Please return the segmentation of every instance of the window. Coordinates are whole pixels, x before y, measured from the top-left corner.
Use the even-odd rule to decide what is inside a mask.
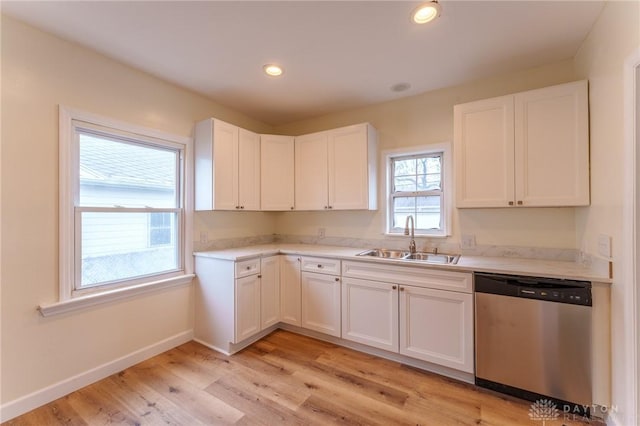
[[[415,233],[419,235],[446,236],[449,210],[445,193],[445,185],[448,181],[444,172],[448,172],[448,145],[440,145],[419,151],[403,151],[387,153],[386,160],[388,197],[387,212],[387,225],[386,234],[403,234],[408,216],[412,216],[415,223]]]
[[[61,281],[60,300],[107,291],[132,288],[137,286],[170,282],[187,276],[186,247],[185,241],[186,215],[185,162],[188,139],[63,109],[61,107],[61,162],[60,166],[61,208]]]

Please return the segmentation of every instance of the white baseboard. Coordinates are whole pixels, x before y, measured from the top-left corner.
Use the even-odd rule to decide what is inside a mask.
[[[81,388],[107,377],[189,341],[193,340],[193,330],[188,330],[138,350],[122,357],[99,366],[87,371],[44,388],[27,395],[6,403],[0,406],[0,422],[4,422],[55,400]]]

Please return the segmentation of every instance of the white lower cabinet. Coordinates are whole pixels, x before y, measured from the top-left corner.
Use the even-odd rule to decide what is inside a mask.
[[[301,260],[299,256],[291,255],[282,255],[280,262],[280,313],[281,321],[285,323],[297,326],[301,326],[301,275],[300,266]]]
[[[472,274],[412,267],[394,266],[362,262],[342,262],[343,286],[342,338],[469,373],[474,373],[474,355]]]
[[[232,353],[242,348],[237,343],[245,342],[244,347],[263,330],[280,322],[280,264],[279,255],[262,258],[256,257],[248,260],[234,261],[197,256],[195,260],[195,268],[199,283],[196,288],[194,338],[198,341],[225,353]]]
[[[398,352],[398,294],[397,285],[393,284],[360,279],[344,278],[342,284],[342,338],[386,350]]]
[[[261,273],[260,292],[261,296],[260,311],[261,312],[260,329],[262,330],[276,324],[280,321],[280,256],[276,255],[261,259]]]
[[[340,337],[341,333],[341,305],[340,276],[308,272],[302,272],[301,277],[301,299],[302,303],[301,308],[301,326],[308,329],[313,330],[333,336]]]
[[[261,300],[260,287],[260,275],[251,275],[246,277],[237,279],[235,286],[235,327],[233,343],[239,342],[259,332],[261,328],[260,309]]]
[[[399,353],[408,356],[470,373],[474,373],[473,346],[474,339],[473,332],[473,299],[472,294],[463,293],[410,286],[400,286],[399,308],[400,312],[399,327],[400,332],[399,347]]]

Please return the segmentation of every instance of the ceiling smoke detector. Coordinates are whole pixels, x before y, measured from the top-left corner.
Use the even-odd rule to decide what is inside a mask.
[[[407,90],[410,89],[411,85],[410,84],[405,82],[401,82],[391,86],[391,90],[394,92],[402,92]]]
[[[419,6],[413,11],[411,16],[414,23],[421,24],[427,23],[433,20],[439,16],[441,11],[441,7],[437,0],[432,1],[427,3],[424,3]]]

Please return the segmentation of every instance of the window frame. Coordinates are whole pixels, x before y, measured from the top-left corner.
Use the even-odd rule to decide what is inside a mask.
[[[422,237],[444,238],[450,236],[451,212],[451,201],[453,197],[452,170],[451,147],[450,141],[441,143],[390,150],[384,151],[382,157],[382,166],[385,171],[385,182],[384,187],[385,195],[384,228],[383,233],[388,236],[404,236],[404,229],[393,228],[393,208],[394,192],[393,159],[410,157],[427,156],[439,154],[442,156],[441,169],[441,189],[437,191],[422,191],[414,196],[420,196],[423,192],[428,195],[439,195],[441,199],[441,228],[437,230],[415,230],[415,235]]]
[[[59,111],[60,136],[59,141],[59,216],[59,304],[76,300],[90,298],[95,302],[96,296],[109,295],[104,301],[122,297],[124,293],[135,294],[148,291],[152,287],[163,287],[190,282],[193,277],[193,262],[190,255],[193,243],[191,233],[185,231],[191,228],[193,205],[193,184],[189,173],[192,169],[191,153],[193,144],[191,138],[174,135],[160,131],[60,106]],[[177,232],[178,269],[169,272],[136,277],[130,279],[76,288],[79,282],[80,260],[80,233],[78,227],[80,223],[78,216],[84,211],[96,211],[103,210],[113,212],[122,210],[116,207],[112,208],[84,207],[78,206],[79,188],[79,141],[76,126],[96,133],[103,132],[106,136],[130,138],[139,143],[177,150],[180,154],[178,172],[180,179],[177,184],[179,203],[176,208],[131,208],[121,209],[130,212],[165,212],[170,211],[177,212],[180,217]],[[59,309],[53,304],[39,307],[44,316],[49,311],[56,314]]]

